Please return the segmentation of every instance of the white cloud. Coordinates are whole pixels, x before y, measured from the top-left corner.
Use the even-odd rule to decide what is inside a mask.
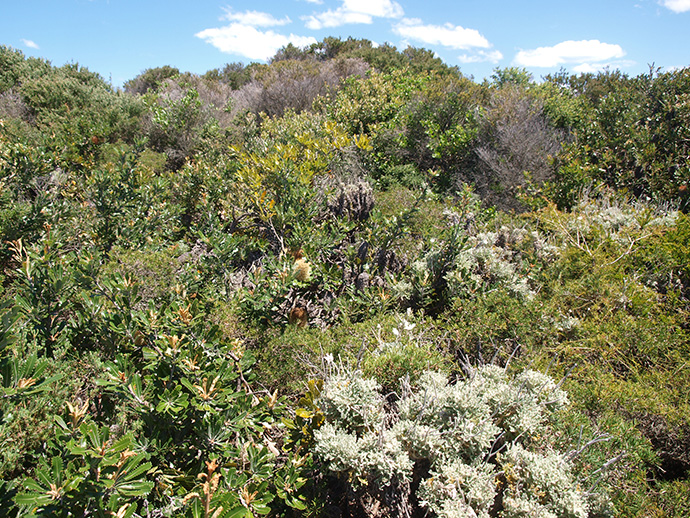
[[[324,28],[336,27],[347,24],[372,24],[374,17],[385,18],[401,18],[404,14],[403,8],[398,3],[393,0],[342,0],[342,4],[339,8],[303,17],[306,25],[309,29],[318,30]]]
[[[449,48],[466,50],[472,48],[490,48],[491,46],[487,39],[476,30],[472,29],[468,29],[448,23],[442,26],[434,25],[425,25],[418,19],[407,19],[396,25],[393,29],[395,33],[404,37],[432,45],[441,45]]]
[[[676,13],[680,13],[690,11],[690,0],[661,0],[660,3],[665,7]]]
[[[595,64],[595,65],[588,63],[583,63],[573,68],[573,71],[578,74],[583,73],[596,73],[605,69],[608,65],[600,64]]]
[[[553,67],[566,64],[591,65],[607,60],[624,57],[625,52],[619,45],[604,43],[597,40],[590,40],[574,41],[570,40],[559,43],[551,47],[541,47],[531,50],[520,50],[515,57],[515,63],[522,66],[531,67]]]
[[[367,14],[375,17],[394,18],[399,18],[403,16],[404,12],[402,6],[396,2],[391,0],[343,0],[343,4],[342,9],[348,12]]]
[[[286,16],[282,19],[276,19],[272,14],[256,11],[247,11],[240,13],[232,12],[230,8],[226,9],[226,15],[222,19],[237,23],[254,27],[268,27],[285,25],[291,23],[290,18]]]
[[[501,52],[497,50],[487,51],[480,50],[472,54],[464,54],[459,56],[458,59],[461,63],[467,64],[485,62],[490,62],[495,64],[502,60],[504,56]]]
[[[275,55],[276,51],[290,43],[300,48],[317,42],[315,38],[300,36],[292,34],[288,36],[276,33],[272,30],[262,31],[252,26],[239,23],[233,23],[221,28],[210,28],[200,32],[195,35],[225,53],[240,55],[253,60],[266,60]]]
[[[373,23],[373,18],[369,15],[359,13],[345,12],[340,9],[336,10],[330,10],[314,15],[303,17],[306,27],[313,30],[336,27],[347,24],[369,24]]]
[[[34,41],[26,39],[21,39],[21,42],[27,47],[34,49],[39,49],[39,46]]]
[[[630,60],[617,60],[612,62],[590,63],[582,63],[572,68],[573,72],[578,73],[596,73],[610,69],[622,69],[631,67],[635,65],[635,62]]]

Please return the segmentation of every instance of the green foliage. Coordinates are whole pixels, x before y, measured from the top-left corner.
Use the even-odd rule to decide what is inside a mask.
[[[415,384],[423,372],[428,370],[441,371],[450,371],[453,367],[448,358],[435,342],[433,334],[426,329],[428,323],[423,320],[412,319],[412,312],[408,311],[406,317],[398,316],[396,326],[391,329],[392,337],[387,338],[381,330],[376,338],[376,342],[370,345],[361,357],[361,368],[363,375],[377,380],[385,393],[392,393],[397,390],[401,381],[406,379]]]
[[[659,200],[671,200],[686,205],[686,194],[688,150],[682,143],[687,112],[686,105],[688,71],[684,69],[662,73],[651,68],[649,73],[632,78],[617,72],[553,78],[553,82],[578,99],[579,113],[572,121],[576,144],[570,151],[571,155],[563,165],[566,181],[573,176],[571,162],[586,171],[586,176],[573,186],[576,190],[589,182],[601,181],[614,188],[625,189],[636,196],[646,196]]]
[[[250,74],[251,66],[246,66],[239,62],[227,63],[222,69],[210,70],[204,74],[203,78],[208,81],[219,81],[228,84],[235,91],[251,80]]]
[[[167,166],[175,171],[182,166],[187,156],[192,154],[197,143],[200,128],[204,122],[202,114],[202,103],[199,99],[199,95],[196,89],[192,88],[180,90],[175,83],[170,83],[171,88],[155,93],[148,93],[144,98],[144,102],[150,111],[150,119],[148,137],[152,146],[156,151],[165,152],[168,158]]]
[[[110,323],[111,330],[131,342],[113,360],[104,364],[102,374],[95,382],[100,387],[98,399],[117,412],[117,423],[107,420],[105,426],[94,423],[86,405],[68,403],[69,421],[56,415],[56,435],[49,447],[53,460],[40,461],[32,477],[25,480],[24,491],[16,499],[17,505],[32,505],[39,515],[111,510],[122,513],[132,505],[135,510],[154,487],[154,479],[159,484],[154,501],[181,510],[195,497],[186,495],[194,489],[195,474],[203,471],[204,459],[224,468],[220,473],[208,474],[223,479],[220,489],[200,488],[213,507],[243,508],[262,515],[269,510],[271,480],[278,473],[280,478],[272,488],[278,487],[287,506],[300,508],[303,504],[292,488],[302,484],[294,465],[276,473],[274,467],[279,453],[268,430],[279,423],[283,403],[277,400],[277,394],[260,399],[250,391],[247,380],[252,359],[240,349],[219,350],[218,331],[193,315],[194,305],[174,303],[146,313],[134,310],[134,302],[120,295],[117,289],[109,295],[117,309],[131,311],[125,318],[113,318]],[[8,376],[3,375],[5,398],[25,397],[35,393],[54,380],[41,380],[42,364],[37,368],[35,358],[20,364],[11,361],[6,365]],[[111,430],[118,430],[114,439],[110,438]]]
[[[44,135],[52,137],[44,141],[45,146],[55,153],[58,162],[69,168],[88,169],[98,159],[99,147],[103,142],[121,139],[131,139],[144,109],[141,103],[128,96],[112,92],[110,88],[100,77],[77,65],[67,65],[59,69],[50,69],[48,73],[22,83],[19,91],[35,117],[35,123]]]
[[[418,76],[411,76],[400,70],[391,74],[385,74],[377,72],[370,73],[367,78],[352,78],[348,79],[333,101],[327,104],[327,112],[329,117],[341,124],[351,133],[361,133],[368,134],[377,129],[379,124],[384,124],[394,119],[422,79]]]
[[[298,452],[305,449],[312,448],[314,444],[314,432],[320,428],[323,424],[325,419],[324,413],[316,403],[323,389],[323,380],[313,379],[308,381],[308,391],[299,399],[294,418],[284,420],[289,433],[286,446],[293,448]]]
[[[511,67],[503,69],[496,68],[491,76],[492,82],[492,86],[499,88],[514,86],[523,87],[531,86],[533,82],[532,74],[523,68]]]
[[[163,82],[167,79],[177,77],[180,73],[179,69],[167,65],[165,66],[148,69],[143,72],[133,79],[125,82],[124,87],[126,92],[134,94],[145,94],[151,91],[155,92],[161,87]]]
[[[0,91],[5,92],[16,86],[28,77],[33,79],[51,70],[50,63],[41,59],[31,58],[26,58],[21,51],[2,45],[0,48],[0,62],[2,65],[2,82],[0,82]]]
[[[668,229],[656,232],[643,242],[635,255],[633,269],[645,271],[646,283],[662,293],[678,290],[680,295],[686,300],[689,295],[688,290],[690,283],[690,256],[690,221],[687,214],[680,214],[675,221],[675,226]]]
[[[433,170],[431,184],[444,191],[454,184],[458,165],[471,163],[471,152],[478,129],[477,118],[477,102],[483,95],[477,86],[467,79],[454,76],[415,74],[408,70],[397,70],[387,74],[372,71],[367,78],[349,78],[335,95],[323,100],[328,116],[343,124],[347,131],[370,135],[373,151],[370,160],[373,176],[383,184],[396,175],[396,168],[401,169],[412,164],[421,171]]]
[[[351,58],[362,59],[381,72],[388,73],[401,69],[407,69],[413,73],[418,74],[437,73],[456,76],[460,74],[456,67],[449,67],[431,51],[425,49],[410,47],[400,51],[388,43],[381,45],[374,45],[370,40],[349,37],[345,40],[333,37],[326,37],[321,41],[303,49],[296,48],[293,44],[289,44],[278,51],[272,59],[273,62],[289,59],[326,61]]]
[[[7,268],[12,252],[8,243],[21,239],[25,242],[31,242],[38,236],[47,218],[44,210],[55,200],[55,189],[46,188],[46,179],[50,177],[51,157],[44,149],[37,149],[30,146],[14,142],[3,133],[0,136],[0,199],[2,203],[0,210],[0,231],[4,241],[0,246],[3,268]]]
[[[420,170],[435,170],[432,182],[435,187],[446,190],[455,183],[458,168],[471,166],[471,156],[478,130],[477,116],[480,111],[481,100],[485,93],[468,79],[438,76],[418,93],[405,110],[406,114],[403,124],[404,140],[401,147],[405,150],[405,159],[414,162]]]
[[[24,480],[24,491],[15,498],[18,505],[34,508],[32,516],[68,516],[76,514],[101,513],[106,516],[108,511],[130,517],[138,508],[133,499],[147,496],[154,484],[142,478],[151,467],[144,453],[138,453],[132,450],[132,436],[126,436],[114,442],[110,440],[109,427],[83,423],[76,432],[63,422],[63,426],[69,439],[66,445],[65,460],[60,456],[53,457],[50,464],[42,464],[35,470],[35,477]]]
[[[619,72],[572,75],[563,70],[538,84],[522,69],[498,69],[491,81],[477,84],[423,49],[378,46],[366,40],[328,38],[308,48],[284,47],[269,64],[231,64],[202,77],[170,67],[150,68],[119,91],[79,65],[56,66],[0,46],[0,507],[7,516],[239,516],[406,515],[411,509],[435,516],[542,514],[604,516],[612,506],[583,494],[602,486],[619,516],[684,516],[689,471],[688,270],[688,71],[684,69],[629,77]],[[555,414],[532,382],[554,384],[536,368],[562,380],[572,405]],[[461,368],[491,360],[499,367]]]

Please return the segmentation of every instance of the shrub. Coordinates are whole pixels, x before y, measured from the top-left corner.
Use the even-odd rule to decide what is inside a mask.
[[[273,61],[270,65],[254,66],[251,73],[235,91],[230,94],[230,113],[233,118],[247,111],[255,115],[263,113],[271,117],[281,117],[287,110],[298,113],[311,110],[313,102],[319,97],[338,90],[342,81],[353,76],[363,76],[369,67],[362,60],[352,59],[342,59],[323,62],[311,60],[282,59]]]
[[[42,133],[44,146],[52,152],[58,164],[67,170],[87,170],[98,161],[102,143],[115,142],[120,139],[131,143],[137,130],[145,107],[141,101],[121,92],[113,92],[111,87],[98,75],[76,64],[55,68],[49,68],[39,75],[26,77],[18,90],[24,102],[29,108],[35,125]]]
[[[470,369],[467,378],[451,383],[444,374],[427,370],[413,386],[403,381],[397,400],[386,401],[378,383],[327,359],[328,375],[315,402],[322,412],[323,424],[314,431],[314,455],[329,471],[342,477],[354,490],[362,507],[388,506],[389,512],[415,512],[416,505],[439,516],[520,516],[537,513],[547,516],[590,517],[590,496],[579,488],[572,472],[572,454],[558,454],[541,435],[552,414],[569,403],[568,398],[552,379],[540,372],[527,370],[511,377],[504,369],[491,365]],[[419,483],[415,498],[410,498],[410,484],[415,480]],[[375,504],[371,501],[385,494],[387,498]]]
[[[219,509],[265,514],[276,497],[275,505],[304,509],[304,504],[296,492],[304,483],[295,464],[278,459],[283,457],[274,442],[279,436],[278,425],[285,406],[276,393],[263,395],[254,392],[249,385],[252,358],[236,343],[232,345],[222,343],[217,328],[206,324],[190,299],[178,300],[162,306],[150,305],[146,313],[121,303],[122,286],[117,286],[111,295],[116,311],[128,311],[112,319],[111,328],[123,343],[122,352],[104,364],[96,380],[99,390],[93,401],[69,403],[65,414],[55,416],[55,436],[45,444],[43,457],[22,481],[22,489],[14,500],[20,506],[31,506],[38,515],[67,516],[107,510],[129,515],[144,506],[161,515],[199,516],[204,508],[208,514]],[[40,372],[28,372],[41,388]],[[105,417],[99,412],[108,407]]]
[[[329,210],[334,216],[339,217],[347,216],[356,221],[364,221],[368,219],[374,207],[374,194],[372,188],[366,181],[361,180],[356,182],[346,183],[339,183],[333,196],[327,200],[327,205]]]
[[[150,115],[147,124],[147,132],[150,143],[154,151],[165,152],[168,158],[167,167],[174,170],[180,169],[184,163],[185,159],[192,154],[196,145],[201,126],[206,122],[197,90],[193,88],[188,89],[183,88],[174,81],[168,80],[165,88],[160,89],[159,93],[148,93],[145,101],[150,110]]]
[[[656,200],[673,201],[687,207],[687,124],[689,113],[686,102],[690,86],[690,71],[686,68],[662,73],[651,66],[649,72],[632,78],[618,71],[608,71],[597,74],[563,77],[555,81],[580,99],[584,114],[574,120],[575,145],[569,151],[571,157],[562,165],[564,181],[572,181],[577,179],[571,166],[575,165],[586,172],[586,177],[578,183],[580,187],[588,181],[601,182],[615,189],[623,189],[638,197],[645,196]]]
[[[127,93],[142,95],[150,91],[155,92],[162,87],[165,80],[171,78],[177,77],[180,73],[179,69],[167,65],[165,66],[147,69],[136,77],[124,83],[124,89]]]
[[[533,97],[525,90],[511,86],[495,91],[480,121],[479,141],[475,150],[479,162],[477,176],[472,178],[459,177],[463,181],[474,183],[478,193],[490,203],[505,208],[516,208],[515,197],[517,188],[529,182],[539,185],[551,179],[554,173],[553,160],[560,151],[564,138],[561,132],[550,125],[541,101]]]
[[[221,69],[214,69],[205,73],[202,77],[205,81],[212,82],[220,82],[226,84],[233,90],[237,90],[251,80],[251,75],[252,65],[246,66],[240,62],[234,62],[232,63],[228,63]]]

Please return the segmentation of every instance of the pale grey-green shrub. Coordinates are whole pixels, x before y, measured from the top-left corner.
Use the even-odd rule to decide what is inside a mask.
[[[503,495],[503,518],[512,518],[534,516],[560,518],[588,518],[588,504],[585,495],[574,487],[569,463],[564,455],[554,452],[530,452],[518,443],[513,443],[505,451],[498,454],[497,458],[506,480],[506,488]]]
[[[315,453],[332,471],[347,472],[355,485],[365,485],[372,480],[382,485],[387,485],[396,480],[403,480],[411,476],[413,463],[404,450],[399,440],[385,425],[386,413],[384,409],[385,401],[380,392],[380,386],[374,379],[366,379],[359,375],[344,371],[333,374],[325,385],[318,403],[324,414],[327,422],[315,432]]]
[[[479,386],[473,380],[481,382],[482,378],[475,376],[467,383],[448,384],[446,376],[433,372],[426,372],[419,381],[419,390],[402,399],[398,406],[400,420],[396,426],[400,436],[404,438],[412,455],[421,458],[424,451],[429,451],[431,460],[438,458],[442,461],[459,456],[467,460],[475,458],[488,450],[501,431],[492,418],[492,409],[484,399]],[[429,440],[433,440],[435,448],[430,448]]]
[[[476,516],[480,518],[486,518],[490,516],[489,512],[497,495],[496,474],[492,466],[481,462],[469,465],[457,460],[441,465],[439,469],[431,472],[429,477],[422,481],[416,495],[424,506],[439,516],[448,517],[463,517]]]
[[[369,431],[359,435],[349,432],[331,423],[326,423],[315,432],[316,445],[313,453],[328,465],[331,471],[340,472],[346,472],[355,487],[365,486],[374,481],[381,486],[387,486],[397,480],[404,480],[410,478],[412,474],[413,463],[394,434],[386,430],[382,430],[378,432]]]
[[[452,383],[444,373],[425,371],[414,386],[403,379],[397,401],[391,402],[380,393],[378,383],[363,377],[359,371],[335,366],[330,360],[331,371],[318,401],[327,422],[315,432],[314,456],[328,471],[342,475],[356,491],[372,491],[386,488],[405,487],[415,479],[421,479],[416,495],[419,505],[433,515],[450,518],[471,516],[488,517],[550,516],[580,518],[588,517],[588,496],[579,489],[572,473],[570,457],[553,450],[542,436],[551,415],[568,404],[568,397],[548,375],[529,369],[512,376],[498,366],[488,365],[472,369],[464,379]]]
[[[555,223],[554,238],[559,239],[563,242],[586,248],[589,246],[586,240],[589,234],[596,231],[618,243],[626,245],[639,240],[646,235],[655,227],[668,227],[674,225],[679,213],[671,207],[664,205],[656,205],[639,201],[633,202],[617,198],[611,193],[605,191],[596,196],[590,196],[586,193],[583,194],[577,204],[570,213],[559,214],[557,219],[547,216],[546,220]]]
[[[363,378],[359,375],[354,376],[347,372],[340,372],[331,375],[320,397],[319,405],[327,420],[333,423],[337,423],[345,429],[354,433],[362,433],[381,429],[385,415],[384,408],[384,400],[380,393],[380,386],[376,380]]]
[[[535,294],[529,285],[528,279],[519,275],[513,262],[513,253],[504,241],[521,241],[528,238],[529,234],[521,229],[506,229],[496,232],[483,232],[469,238],[466,247],[458,253],[455,259],[453,268],[446,274],[445,278],[451,298],[462,297],[498,285],[503,287],[515,295],[527,299],[533,298]]]

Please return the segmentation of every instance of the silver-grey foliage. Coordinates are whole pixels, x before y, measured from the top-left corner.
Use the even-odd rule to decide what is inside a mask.
[[[397,499],[397,508],[382,515],[411,515],[416,504],[436,516],[452,518],[469,517],[493,517],[514,518],[528,516],[586,518],[590,515],[589,495],[579,488],[572,473],[572,457],[556,451],[540,437],[552,413],[569,404],[567,395],[548,375],[529,369],[515,375],[508,375],[505,369],[490,365],[472,369],[467,378],[452,383],[445,374],[429,371],[423,374],[415,387],[403,380],[397,402],[393,404],[383,395],[377,382],[336,364],[329,357],[328,362],[330,373],[318,402],[325,416],[325,424],[315,432],[315,455],[329,471],[342,474],[356,492],[369,493],[397,490],[405,494],[413,480],[419,481],[415,499],[408,499],[405,506]]]

